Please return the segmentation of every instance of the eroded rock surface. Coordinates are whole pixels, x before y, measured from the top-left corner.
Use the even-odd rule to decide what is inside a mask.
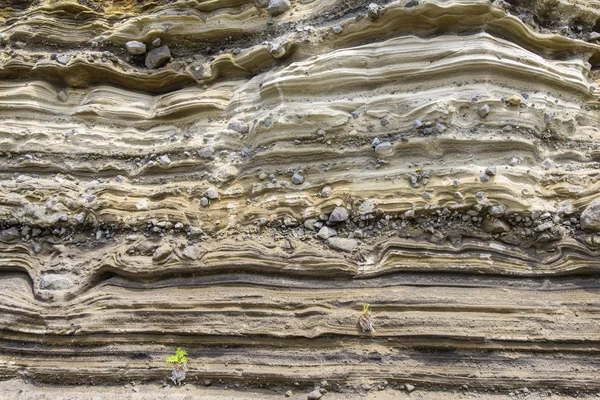
[[[16,2],[0,11],[0,352],[0,376],[75,383],[165,379],[171,372],[163,361],[180,344],[191,358],[186,380],[292,384],[314,387],[323,380],[353,387],[364,381],[409,386],[510,388],[514,385],[562,390],[600,390],[599,370],[593,359],[600,344],[600,253],[598,195],[600,191],[599,8],[590,2],[386,1],[244,1],[71,2],[42,0],[37,2]],[[356,326],[364,304],[370,303],[376,331],[367,336]]]

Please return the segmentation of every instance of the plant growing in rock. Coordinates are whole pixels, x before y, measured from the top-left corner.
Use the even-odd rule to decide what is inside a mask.
[[[361,316],[359,317],[358,322],[359,325],[363,333],[371,333],[375,332],[374,325],[373,327],[373,322],[369,307],[371,306],[369,304],[365,304],[363,308],[363,312]]]
[[[189,360],[186,358],[187,352],[181,348],[177,348],[175,355],[170,357],[166,360],[168,363],[172,364],[172,372],[171,379],[175,385],[181,385],[185,379],[185,375],[188,370],[187,364]]]

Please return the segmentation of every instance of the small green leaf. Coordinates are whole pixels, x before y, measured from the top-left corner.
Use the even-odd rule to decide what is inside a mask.
[[[369,304],[365,304],[363,307],[363,315],[366,317],[369,313],[369,306],[370,306]]]
[[[184,350],[180,348],[177,348],[176,353],[175,355],[168,358],[167,358],[166,362],[168,363],[183,364],[188,362],[188,360],[185,356],[187,355],[187,351]]]

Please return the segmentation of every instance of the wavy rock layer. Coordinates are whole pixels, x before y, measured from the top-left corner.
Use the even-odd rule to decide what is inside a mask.
[[[163,361],[179,345],[191,356],[189,378],[271,384],[327,380],[342,385],[364,380],[394,384],[408,382],[438,386],[507,387],[517,386],[599,390],[600,285],[599,124],[600,11],[596,2],[561,2],[553,9],[544,1],[514,4],[477,1],[393,2],[372,7],[361,1],[297,1],[281,15],[247,0],[140,3],[134,2],[14,2],[0,14],[0,150],[0,377],[25,376],[46,381],[91,382],[166,378],[169,372]],[[124,44],[135,39],[153,48],[166,44],[173,55],[164,67],[148,69],[143,55],[128,55]],[[364,335],[356,323],[365,302],[372,306],[375,332]]]

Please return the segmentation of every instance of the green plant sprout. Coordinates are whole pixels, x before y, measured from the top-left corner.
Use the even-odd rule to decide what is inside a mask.
[[[167,363],[183,364],[188,362],[187,358],[185,356],[187,355],[187,351],[180,348],[177,348],[175,356],[172,356],[167,359]]]
[[[370,305],[366,303],[363,307],[363,312],[358,321],[360,327],[363,333],[374,333],[375,331],[373,324],[373,322],[370,310]]]
[[[175,385],[181,385],[185,379],[185,375],[188,370],[187,364],[188,360],[186,356],[187,355],[187,351],[181,348],[177,348],[175,355],[167,358],[166,362],[172,364],[173,363],[171,380],[173,381]]]

